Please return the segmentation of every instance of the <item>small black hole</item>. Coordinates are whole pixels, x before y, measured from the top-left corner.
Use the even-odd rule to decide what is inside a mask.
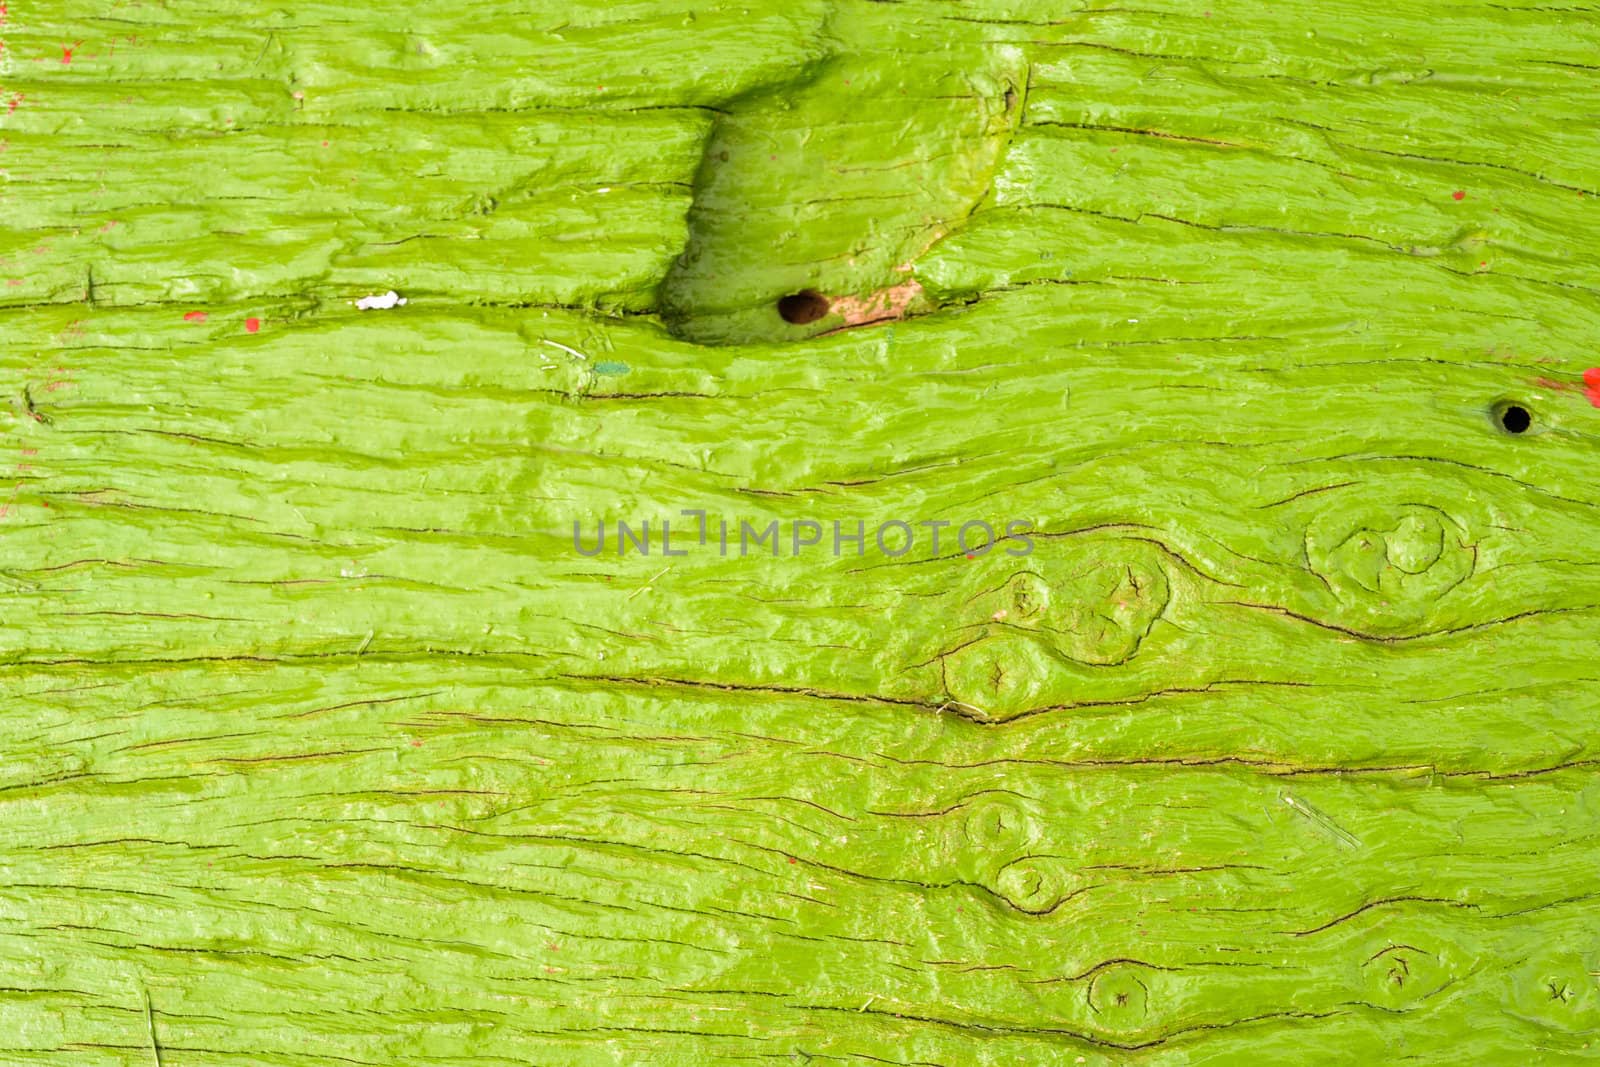
[[[1521,434],[1528,430],[1531,424],[1531,414],[1527,409],[1519,405],[1512,404],[1503,407],[1499,413],[1500,423],[1505,430],[1513,434]]]
[[[828,314],[830,304],[826,297],[812,289],[779,298],[776,308],[785,322],[796,325],[805,325],[820,320]]]

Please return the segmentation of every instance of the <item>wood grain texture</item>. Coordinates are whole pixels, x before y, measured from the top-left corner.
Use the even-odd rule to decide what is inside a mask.
[[[1600,1057],[1600,483],[1600,213],[1600,10],[1581,3],[1022,4],[1021,0],[368,5],[11,1],[0,23],[0,754],[0,1064],[505,1065],[1300,1063],[1569,1063]],[[781,551],[580,555],[599,522],[694,524],[682,511],[783,532]],[[889,557],[870,538],[884,521],[950,522],[943,548]],[[833,302],[834,318],[789,330],[768,304],[808,275]],[[1030,554],[952,548],[955,525],[1031,523]],[[865,550],[791,549],[796,521],[869,531]],[[1495,413],[1510,402],[1532,413],[1527,433],[1506,433]],[[394,289],[405,305],[360,312],[357,298]]]

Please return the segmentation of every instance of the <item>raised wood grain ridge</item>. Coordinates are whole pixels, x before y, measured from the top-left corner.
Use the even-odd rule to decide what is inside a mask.
[[[823,1064],[1571,1063],[1600,1053],[1600,373],[1600,155],[1595,140],[1600,9],[1586,3],[1023,3],[1019,0],[389,4],[11,0],[0,13],[0,827],[0,1064],[201,1065]],[[685,508],[734,525],[864,524],[866,551],[577,553],[572,526],[684,519]],[[1032,553],[917,550],[892,559],[869,542],[885,521],[1031,523]],[[789,328],[769,305],[808,277],[833,317]],[[361,312],[356,299],[393,290],[406,304]],[[1502,428],[1506,404],[1531,414],[1525,433]]]

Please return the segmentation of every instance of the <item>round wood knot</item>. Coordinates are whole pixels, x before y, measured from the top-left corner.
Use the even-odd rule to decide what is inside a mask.
[[[1131,540],[1074,538],[1041,543],[1024,567],[1000,557],[965,603],[962,644],[939,657],[945,690],[960,713],[980,721],[999,721],[1070,700],[1076,684],[1099,668],[1122,666],[1134,657],[1170,603],[1171,588],[1159,548]]]
[[[982,638],[942,657],[943,686],[961,715],[982,722],[1001,721],[1051,703],[1051,697],[1065,677],[1052,652],[1035,637],[1016,633],[1002,633]]]
[[[1362,981],[1370,999],[1381,1006],[1393,1008],[1419,1001],[1436,993],[1455,978],[1446,960],[1437,953],[1409,943],[1401,944],[1390,943],[1368,956],[1361,964]]]
[[[1600,1030],[1600,990],[1592,973],[1596,967],[1586,964],[1583,949],[1562,947],[1540,952],[1507,974],[1506,1010],[1525,1019],[1536,1020],[1538,1025],[1547,1031],[1591,1034]],[[1591,937],[1586,946],[1592,959],[1594,942]]]
[[[1061,864],[1046,857],[1030,857],[1017,859],[999,871],[992,884],[992,890],[1017,910],[1033,914],[1043,914],[1054,910],[1066,896],[1068,891],[1068,877]]]
[[[988,614],[989,620],[1006,627],[1038,634],[1050,647],[1077,663],[1095,666],[1117,665],[1130,659],[1168,605],[1171,593],[1164,565],[1157,548],[1141,541],[1082,541],[1041,545],[1029,561],[1029,569],[1013,574],[996,600],[999,606]]]
[[[997,853],[1007,855],[1015,854],[1034,840],[1037,828],[1034,817],[1019,799],[1001,794],[988,794],[965,806],[962,830],[967,845],[980,853],[992,856]]]
[[[1118,962],[1102,968],[1092,977],[1087,992],[1087,1000],[1098,1026],[1107,1030],[1124,1032],[1138,1029],[1144,1026],[1150,1007],[1150,990],[1138,964]]]
[[[1402,633],[1429,619],[1439,599],[1473,575],[1476,564],[1476,544],[1463,524],[1439,506],[1408,503],[1397,508],[1371,508],[1355,512],[1342,510],[1326,513],[1310,526],[1305,537],[1306,556],[1311,568],[1348,609],[1360,615],[1351,624],[1380,633]]]

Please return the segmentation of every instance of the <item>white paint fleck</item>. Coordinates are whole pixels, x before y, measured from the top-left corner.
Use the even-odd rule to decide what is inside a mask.
[[[379,309],[391,309],[397,306],[406,304],[407,300],[391,289],[386,294],[366,296],[357,301],[356,305],[360,310]]]
[[[567,353],[578,359],[587,361],[588,357],[575,349],[555,341],[548,339],[543,339],[543,343]]]

